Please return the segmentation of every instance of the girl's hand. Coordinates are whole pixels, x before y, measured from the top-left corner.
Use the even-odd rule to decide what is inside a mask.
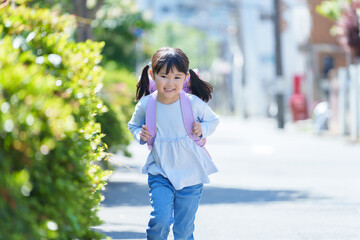
[[[202,133],[202,130],[200,122],[194,122],[192,132],[199,137],[201,137]]]
[[[143,141],[147,142],[149,138],[150,140],[151,136],[146,125],[142,125],[142,128],[140,132],[140,137]]]

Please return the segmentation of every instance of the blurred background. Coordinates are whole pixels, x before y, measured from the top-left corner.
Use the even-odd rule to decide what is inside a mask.
[[[219,114],[240,116],[244,119],[254,117],[265,117],[274,118],[279,128],[284,128],[286,124],[304,120],[316,132],[330,131],[335,134],[350,135],[354,141],[359,138],[359,106],[357,77],[350,77],[351,64],[356,64],[357,54],[349,47],[354,41],[356,49],[358,35],[351,33],[351,26],[357,29],[358,21],[356,17],[356,1],[342,0],[333,1],[311,0],[239,0],[183,1],[144,0],[126,1],[96,0],[60,1],[53,0],[39,1],[28,1],[29,7],[44,7],[63,14],[70,14],[76,18],[76,27],[73,32],[74,40],[80,42],[89,39],[106,43],[102,51],[103,59],[100,64],[105,69],[104,86],[101,92],[101,98],[120,115],[124,115],[121,120],[127,120],[131,111],[126,107],[133,96],[137,78],[156,50],[163,46],[180,47],[189,56],[191,67],[200,69],[201,77],[213,84],[216,90],[210,104]],[[351,16],[351,8],[355,16]]]
[[[309,119],[313,119],[314,131],[327,130],[331,127],[331,131],[338,134],[348,134],[352,128],[354,140],[358,138],[358,99],[349,99],[349,86],[352,81],[345,67],[354,63],[357,54],[351,54],[345,43],[340,39],[351,25],[351,20],[358,27],[358,19],[349,17],[350,1],[293,0],[223,1],[165,1],[158,0],[152,2],[138,0],[137,4],[144,17],[151,20],[155,25],[152,31],[145,32],[139,39],[144,43],[137,49],[141,54],[146,46],[155,47],[152,51],[163,45],[177,46],[185,50],[190,56],[192,67],[199,68],[203,77],[215,86],[214,98],[211,103],[219,114],[237,115],[244,118],[255,117],[273,117],[277,122],[279,128],[283,128],[287,122],[299,121]],[[145,63],[137,67],[137,72]],[[339,26],[338,22],[347,22]],[[147,57],[139,55],[140,59]],[[355,32],[354,37],[358,38]]]
[[[359,138],[358,98],[350,96],[352,91],[357,91],[358,87],[352,88],[352,80],[348,66],[356,62],[356,54],[352,54],[346,39],[347,28],[351,28],[351,20],[357,26],[357,19],[350,16],[348,12],[352,1],[344,0],[333,1],[277,0],[267,0],[189,1],[109,1],[84,0],[80,1],[31,1],[32,6],[46,7],[75,15],[77,23],[76,40],[81,41],[88,39],[105,42],[102,65],[106,71],[103,97],[110,102],[115,98],[111,91],[121,90],[124,82],[130,86],[129,92],[133,91],[135,82],[130,80],[131,76],[137,77],[154,52],[162,46],[170,46],[182,48],[190,59],[191,67],[199,69],[202,77],[213,84],[216,89],[211,105],[220,114],[238,115],[244,118],[253,117],[272,117],[277,123],[279,128],[283,128],[287,122],[309,119],[314,120],[314,131],[327,130],[331,127],[332,132],[338,134],[350,134],[354,140]],[[349,39],[356,38],[356,34],[349,33]]]
[[[158,48],[168,46],[181,48],[190,58],[190,67],[199,69],[201,78],[211,83],[215,89],[210,105],[220,115],[234,116],[246,121],[261,118],[271,119],[279,130],[296,125],[310,133],[334,135],[358,144],[360,132],[360,72],[359,1],[353,0],[177,0],[121,0],[0,0],[0,143],[2,147],[0,153],[0,211],[7,224],[0,228],[6,239],[30,239],[29,234],[36,237],[72,239],[73,236],[94,238],[98,236],[88,227],[99,223],[95,208],[101,201],[101,192],[110,173],[100,168],[112,170],[108,160],[112,154],[132,155],[128,148],[133,138],[126,127],[135,106],[134,100],[138,76]],[[43,199],[53,199],[53,208],[58,207],[58,198],[62,201],[65,215],[56,215],[51,207],[42,208]],[[28,215],[15,222],[13,216],[20,215],[19,204],[29,211]],[[76,211],[80,208],[93,217],[93,222],[88,222],[84,214]],[[73,202],[73,195],[81,189],[79,196],[83,201]],[[20,227],[19,234],[11,231],[13,224]]]
[[[350,49],[358,47],[358,20],[356,13],[357,5],[356,1],[286,0],[218,1],[214,0],[205,2],[199,1],[140,1],[136,2],[144,18],[152,22],[154,26],[150,31],[146,31],[138,38],[142,43],[137,46],[137,74],[147,60],[144,49],[151,49],[150,53],[164,45],[181,47],[190,56],[192,68],[199,68],[203,78],[211,82],[215,87],[214,98],[211,103],[218,113],[240,116],[244,119],[254,117],[273,117],[279,128],[284,128],[285,124],[295,122],[307,123],[315,133],[329,131],[335,134],[350,135],[355,142],[359,137],[359,99],[357,98],[359,86],[356,74],[350,68],[356,69],[357,53]]]

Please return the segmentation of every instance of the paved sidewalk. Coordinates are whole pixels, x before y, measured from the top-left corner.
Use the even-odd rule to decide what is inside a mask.
[[[349,240],[360,240],[360,145],[348,143],[343,137],[317,136],[311,133],[298,131],[293,125],[287,125],[283,131],[277,129],[274,119],[251,119],[246,121],[233,117],[221,117],[221,122],[216,132],[209,138],[207,147],[220,171],[211,176],[211,184],[205,185],[204,192],[196,220],[195,240],[295,240],[299,239],[330,240],[344,239]],[[104,194],[106,198],[101,205],[99,216],[105,223],[96,229],[115,239],[146,239],[145,231],[150,211],[146,176],[139,173],[148,153],[147,148],[134,143],[129,147],[133,154],[132,160],[117,155],[113,160],[118,167],[112,176]]]

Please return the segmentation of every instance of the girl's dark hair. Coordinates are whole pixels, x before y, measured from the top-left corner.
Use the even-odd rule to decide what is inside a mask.
[[[146,65],[143,70],[140,78],[137,84],[136,96],[135,101],[136,101],[140,100],[142,96],[145,96],[150,94],[149,89],[149,80],[148,73],[149,65]]]
[[[197,96],[207,103],[211,98],[211,94],[214,88],[207,82],[201,80],[193,70],[189,69],[189,60],[185,53],[179,48],[163,47],[158,50],[152,57],[152,62],[151,62],[153,74],[158,74],[162,67],[166,64],[166,73],[167,75],[174,66],[178,71],[186,74],[189,72],[191,77],[190,80],[190,87],[191,93]],[[136,96],[136,101],[142,97],[150,94],[149,89],[149,83],[148,72],[149,66],[147,65],[143,70],[139,81],[137,85]]]
[[[211,93],[213,92],[213,88],[211,84],[199,78],[197,74],[191,69],[189,69],[190,75],[190,85],[191,93],[197,96],[204,101],[207,102],[212,98]]]

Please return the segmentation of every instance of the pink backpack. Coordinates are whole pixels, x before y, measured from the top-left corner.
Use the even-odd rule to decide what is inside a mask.
[[[189,92],[189,88],[190,74],[189,77],[185,80],[183,88],[180,93],[180,106],[181,104],[182,115],[186,131],[190,138],[199,146],[203,148],[208,155],[209,155],[205,147],[206,142],[206,138],[200,138],[192,133],[192,128],[194,121],[193,111],[189,97],[187,96],[185,92]],[[148,140],[147,144],[149,149],[151,150],[153,145],[156,134],[156,105],[157,93],[158,93],[156,89],[154,80],[149,76],[149,87],[150,95],[146,111],[146,125],[148,128],[150,135],[151,133],[152,138]],[[196,68],[196,72],[198,76],[198,72]]]

